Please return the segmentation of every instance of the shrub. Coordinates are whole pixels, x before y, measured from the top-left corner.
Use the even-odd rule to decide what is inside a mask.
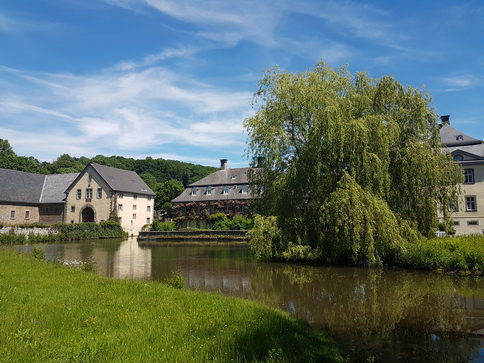
[[[183,275],[179,272],[172,271],[172,273],[162,281],[168,285],[178,289],[182,289],[185,285],[185,279]]]
[[[177,227],[176,222],[172,221],[161,222],[157,220],[154,220],[151,225],[151,231],[172,231],[177,229]]]

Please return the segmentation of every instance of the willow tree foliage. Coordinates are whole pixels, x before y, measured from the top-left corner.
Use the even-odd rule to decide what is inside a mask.
[[[422,235],[427,236],[431,234],[435,226],[438,207],[455,198],[462,175],[448,155],[441,152],[438,125],[429,94],[422,90],[403,86],[393,77],[385,76],[379,79],[372,79],[365,73],[350,74],[346,67],[334,69],[321,62],[308,72],[293,74],[276,68],[266,72],[254,97],[254,104],[257,108],[256,116],[246,119],[244,125],[249,137],[247,155],[260,163],[261,169],[252,175],[253,185],[264,186],[260,206],[262,214],[275,216],[282,236],[273,241],[273,250],[280,255],[296,245],[309,246],[312,254],[329,261],[337,261],[368,265],[377,265],[390,255],[396,255],[404,242]]]

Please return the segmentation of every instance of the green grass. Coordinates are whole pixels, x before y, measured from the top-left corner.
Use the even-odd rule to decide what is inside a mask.
[[[110,279],[77,269],[68,268],[19,253],[4,247],[0,249],[0,362],[243,362],[262,361],[281,362],[342,361],[341,357],[334,343],[306,324],[296,320],[287,314],[258,303],[225,297],[219,294],[212,294],[174,288],[160,283]]]
[[[408,244],[404,256],[404,260],[403,264],[407,267],[418,269],[442,271],[449,272],[472,273],[478,275],[484,274],[484,236],[461,236],[450,238],[435,238]]]

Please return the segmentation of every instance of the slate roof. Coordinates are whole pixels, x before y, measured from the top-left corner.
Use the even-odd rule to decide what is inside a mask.
[[[198,181],[191,184],[178,196],[171,201],[174,203],[205,202],[229,200],[248,200],[255,199],[247,188],[249,183],[247,172],[253,168],[245,167],[247,168],[228,168],[217,171]],[[224,194],[225,187],[227,193]],[[244,189],[248,190],[246,193]]]
[[[440,131],[440,137],[442,145],[447,147],[482,144],[482,141],[469,136],[459,131],[452,127],[451,127],[449,123],[441,124]]]
[[[59,203],[64,201],[65,197],[65,191],[72,183],[77,177],[80,173],[70,173],[68,174],[62,174],[46,175],[44,186],[41,198],[41,203]]]
[[[47,175],[37,174],[7,169],[0,169],[0,201],[4,202],[32,204],[47,203],[62,203],[65,197],[64,192],[72,182],[78,175],[78,173],[72,174]]]
[[[123,192],[155,196],[155,194],[139,176],[136,172],[92,163],[90,165],[108,185],[113,191]]]
[[[224,170],[219,170],[198,181],[188,185],[188,187],[205,186],[233,185],[240,184],[248,184],[248,180],[247,173],[251,168],[248,167],[244,168],[228,168]]]

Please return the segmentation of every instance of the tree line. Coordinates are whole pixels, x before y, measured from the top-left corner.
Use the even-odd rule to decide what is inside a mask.
[[[77,173],[82,171],[89,162],[136,172],[156,194],[155,203],[155,209],[161,211],[161,215],[169,213],[172,207],[170,201],[181,193],[186,186],[204,177],[217,170],[217,168],[173,160],[167,160],[160,158],[155,159],[151,157],[140,159],[127,158],[122,156],[111,156],[97,155],[93,158],[83,157],[74,157],[67,154],[62,154],[52,162],[41,162],[34,157],[18,156],[12,148],[8,140],[0,138],[0,168],[9,169],[41,174],[54,174]]]

